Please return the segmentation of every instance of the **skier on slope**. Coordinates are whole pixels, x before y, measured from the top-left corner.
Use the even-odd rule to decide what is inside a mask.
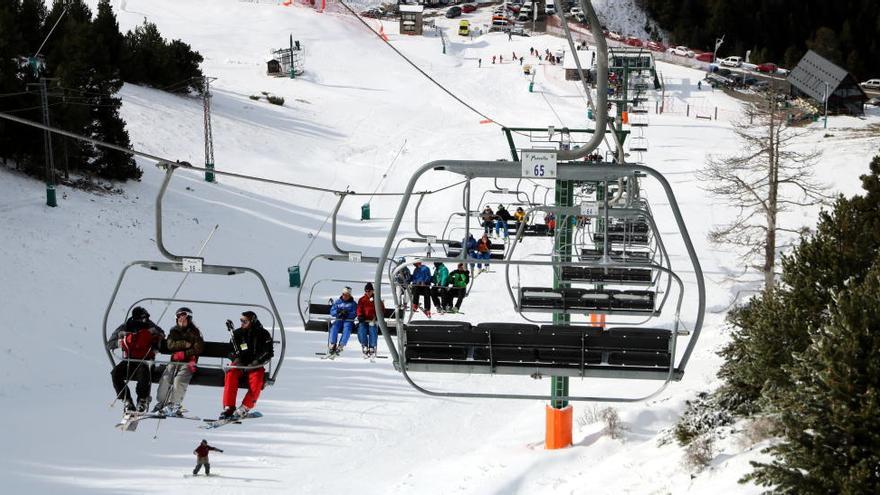
[[[182,415],[181,405],[189,383],[196,370],[196,363],[204,347],[204,342],[201,332],[192,320],[193,314],[189,308],[181,307],[176,312],[176,325],[170,329],[166,342],[168,350],[172,352],[171,361],[166,367],[160,380],[157,391],[157,403],[153,411],[158,412],[162,411],[165,415]]]
[[[425,314],[429,319],[431,315],[430,285],[432,280],[430,269],[419,261],[416,261],[411,281],[411,288],[413,299],[412,309],[416,312],[419,308],[419,297],[423,295],[424,301],[424,310]]]
[[[374,288],[372,283],[368,282],[365,286],[364,291],[364,295],[358,300],[356,312],[359,324],[358,329],[358,339],[362,346],[362,351],[365,357],[371,357],[375,355],[376,351],[378,336],[378,327],[376,321],[377,317],[374,300]],[[380,304],[383,310],[385,305]]]
[[[192,453],[197,456],[197,463],[193,471],[193,475],[196,476],[204,464],[206,476],[210,476],[210,471],[209,452],[212,451],[223,453],[223,450],[209,445],[207,440],[203,439],[199,445]]]
[[[108,350],[122,349],[124,359],[117,364],[111,372],[112,382],[118,398],[124,401],[125,412],[146,412],[151,399],[150,395],[152,361],[160,343],[165,336],[164,331],[149,319],[149,313],[143,308],[139,306],[133,309],[131,317],[111,334],[106,344]],[[137,407],[133,403],[127,382],[133,379],[136,381]]]
[[[343,290],[339,299],[334,302],[330,309],[330,315],[334,320],[331,326],[329,336],[328,353],[339,355],[343,350],[349,339],[352,332],[357,310],[357,304],[353,298],[351,292],[351,288],[346,286]]]
[[[245,417],[250,410],[254,408],[264,386],[265,374],[265,366],[274,355],[272,336],[262,325],[253,311],[246,311],[241,314],[240,327],[232,332],[233,353],[230,357],[232,365],[226,370],[222,400],[224,409],[219,419],[228,419],[234,417]],[[235,407],[239,385],[239,378],[243,373],[247,377],[248,391],[243,399],[241,406],[237,410]],[[233,323],[227,319],[227,328],[231,329]]]

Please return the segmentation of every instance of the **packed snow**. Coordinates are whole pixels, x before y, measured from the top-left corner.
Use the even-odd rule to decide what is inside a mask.
[[[60,186],[58,208],[45,208],[43,183],[0,168],[0,246],[5,274],[0,296],[7,319],[0,376],[0,421],[4,428],[0,470],[7,493],[356,493],[360,494],[759,493],[758,487],[737,484],[763,445],[745,445],[735,432],[719,446],[711,466],[700,473],[684,465],[682,448],[664,440],[689,398],[716,385],[717,349],[725,342],[724,313],[734,302],[748,296],[758,277],[734,280],[743,270],[728,249],[708,244],[706,231],[736,213],[709,198],[693,178],[709,154],[733,153],[738,146],[729,124],[739,105],[724,93],[696,89],[699,71],[661,63],[669,104],[723,110],[718,120],[697,119],[682,112],[656,114],[650,101],[649,149],[640,159],[670,179],[705,273],[708,293],[704,331],[683,379],[649,401],[620,404],[574,403],[574,446],[560,450],[543,450],[545,404],[540,401],[437,399],[412,389],[385,358],[373,363],[360,358],[355,336],[340,360],[319,361],[327,335],[303,331],[296,300],[309,295],[288,287],[287,268],[332,250],[326,219],[338,200],[331,194],[227,178],[208,185],[198,173],[177,171],[164,203],[164,239],[172,253],[196,255],[214,225],[220,225],[203,252],[207,263],[253,267],[265,275],[286,329],[287,353],[276,384],[265,389],[257,406],[265,417],[207,432],[187,420],[145,421],[134,434],[112,428],[122,415],[119,402],[114,405],[101,321],[120,272],[130,261],[162,259],[155,246],[154,201],[165,172],[142,159],[143,181],[125,184],[123,194],[98,194]],[[435,159],[494,159],[510,157],[503,133],[432,85],[352,17],[272,4],[221,0],[123,0],[114,4],[123,31],[150,19],[167,38],[182,38],[205,57],[203,71],[212,78],[215,161],[219,170],[359,192],[401,192],[415,168]],[[446,34],[446,54],[438,36],[399,36],[395,22],[383,22],[391,43],[452,92],[504,126],[586,127],[586,98],[579,83],[564,80],[561,66],[538,61],[528,50],[565,50],[565,41],[547,35],[516,39],[496,32],[470,38],[457,35],[458,18],[436,20]],[[123,112],[134,148],[174,160],[203,164],[202,102],[128,84],[122,90]],[[815,123],[800,146],[826,150],[816,170],[832,191],[854,194],[871,155],[877,152],[876,113],[864,119],[832,117],[827,130]],[[400,198],[380,195],[371,199],[372,221],[359,221],[362,198],[348,199],[342,204],[338,241],[343,248],[378,255]],[[252,278],[189,276],[177,298],[267,304],[260,285]],[[518,321],[503,288],[503,270],[480,275],[463,306],[468,321]],[[439,390],[549,393],[549,381],[521,377],[421,376],[422,384]],[[169,298],[184,276],[132,270],[111,310],[111,329],[122,322],[129,305],[144,297]],[[294,80],[264,75],[268,49],[285,47],[291,33],[306,49],[305,75]],[[429,196],[421,211],[420,230],[440,234],[450,212],[461,208],[460,188]],[[693,280],[671,216],[658,216],[660,230],[686,283],[685,325],[694,322]],[[241,308],[191,304],[206,340],[226,341],[225,318],[236,318]],[[571,379],[572,393],[636,396],[651,384]],[[372,279],[374,266],[316,261],[308,279]],[[184,403],[194,414],[208,418],[220,412],[220,389],[191,386]],[[203,437],[226,452],[211,454],[214,478],[186,478],[196,461],[191,452]],[[626,429],[621,439],[611,439],[601,422],[591,422],[596,407],[615,406]],[[436,189],[459,181],[455,175],[428,173],[417,189]],[[790,211],[784,220],[798,226],[814,224],[817,209]],[[150,303],[152,318],[167,331],[175,304],[160,321],[165,305]],[[655,184],[646,191],[656,211],[669,211],[661,190]],[[533,92],[513,52],[538,69]],[[248,98],[265,92],[286,98],[283,108]],[[522,249],[535,253],[550,251],[548,239],[529,239]],[[337,297],[342,284],[323,283],[315,298]],[[475,201],[493,182],[475,181]],[[414,233],[411,207],[401,234]],[[405,255],[424,254],[422,246],[405,245]],[[488,20],[485,9],[462,17]],[[488,197],[493,206],[512,198]],[[503,55],[504,63],[491,64],[492,55]]]

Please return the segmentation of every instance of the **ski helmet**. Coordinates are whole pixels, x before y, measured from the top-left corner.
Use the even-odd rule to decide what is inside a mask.
[[[175,316],[178,317],[182,316],[186,316],[188,320],[191,320],[193,315],[192,310],[187,307],[181,307],[176,311]]]
[[[143,307],[137,306],[132,311],[132,318],[136,320],[144,320],[148,319],[150,315]]]

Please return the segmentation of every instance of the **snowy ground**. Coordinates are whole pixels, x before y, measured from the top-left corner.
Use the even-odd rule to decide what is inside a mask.
[[[753,286],[726,279],[741,271],[732,254],[705,242],[706,230],[734,213],[708,198],[692,177],[708,155],[736,149],[728,122],[651,114],[645,163],[661,171],[671,181],[700,256],[708,288],[706,325],[684,380],[649,402],[616,406],[628,430],[621,441],[608,438],[600,424],[584,422],[593,404],[575,404],[575,446],[561,451],[543,451],[544,403],[430,398],[412,390],[385,359],[371,365],[352,353],[335,362],[317,360],[325,336],[303,332],[296,309],[298,291],[287,287],[286,267],[331,249],[326,228],[306,254],[307,244],[336,202],[332,195],[226,179],[210,186],[194,173],[177,173],[165,202],[165,241],[171,252],[194,254],[215,224],[220,226],[204,253],[208,263],[253,266],[266,276],[287,330],[288,354],[277,384],[266,390],[258,405],[265,418],[207,433],[184,421],[168,421],[143,425],[135,434],[121,434],[112,427],[122,413],[113,407],[108,363],[101,345],[101,319],[120,269],[134,259],[157,259],[152,205],[163,173],[143,160],[143,182],[126,185],[124,195],[101,196],[61,187],[59,209],[44,208],[41,183],[0,170],[0,245],[6,282],[0,288],[3,314],[14,318],[6,328],[0,370],[0,421],[4,426],[0,471],[8,490],[35,493],[219,493],[264,492],[397,494],[402,493],[756,493],[757,489],[736,484],[757,452],[732,440],[721,445],[711,468],[693,477],[676,445],[657,445],[688,399],[715,384],[716,349],[724,342],[723,313],[739,292]],[[219,169],[341,189],[400,191],[415,168],[436,158],[493,159],[510,156],[501,132],[435,88],[353,19],[306,10],[224,0],[127,0],[118,20],[125,30],[149,17],[167,37],[184,39],[205,56],[204,71],[215,78],[214,128],[216,164]],[[511,126],[584,126],[585,98],[580,87],[563,79],[561,67],[540,65],[534,94],[527,91],[528,80],[506,54],[563,47],[561,39],[543,36],[519,39],[494,33],[470,39],[455,35],[456,20],[439,19],[451,42],[444,56],[438,37],[400,37],[393,22],[384,25],[394,44],[439,81],[496,121]],[[134,147],[172,159],[203,163],[201,102],[128,85],[121,92]],[[821,178],[846,195],[858,192],[858,177],[878,147],[875,114],[866,119],[834,118],[826,132],[817,126],[803,145],[827,150],[817,170]],[[377,255],[398,199],[378,197],[372,201],[373,221],[359,222],[360,200],[345,201],[339,226],[341,246]],[[509,320],[515,316],[506,296],[498,296],[502,272],[481,275],[464,308],[470,321]],[[264,303],[257,285],[249,280],[189,278],[178,297]],[[445,376],[422,377],[423,383],[440,389],[548,392],[549,380]],[[700,72],[664,64],[668,98],[734,110],[737,104],[722,94],[695,90]],[[307,48],[306,75],[296,80],[266,78],[264,61],[269,48],[284,46],[290,33]],[[119,321],[130,303],[142,297],[169,297],[182,276],[139,273],[128,279],[111,314]],[[461,205],[458,189],[425,199],[421,230],[440,233],[450,211]],[[226,451],[211,457],[216,479],[184,479],[194,461],[191,451],[202,437]],[[225,340],[224,319],[236,317],[235,309],[195,305],[196,321],[211,340]],[[191,387],[185,403],[195,414],[208,417],[220,411],[219,390]],[[572,393],[635,393],[642,384],[572,380]],[[369,278],[371,268],[315,264],[315,278]],[[284,108],[248,99],[263,90],[286,97]],[[421,185],[430,189],[455,182],[456,177],[432,172]],[[816,211],[791,212],[789,221],[811,225]],[[665,208],[659,189],[647,189],[656,210]],[[671,218],[659,217],[661,234],[673,234]],[[536,239],[524,247],[537,253],[550,248]],[[674,266],[687,262],[671,240]],[[503,64],[486,63],[494,53],[506,56]],[[492,185],[486,181],[474,185],[477,195]],[[401,148],[386,181],[380,178]],[[155,304],[150,311],[157,318],[163,308]],[[320,296],[336,295],[332,284]]]

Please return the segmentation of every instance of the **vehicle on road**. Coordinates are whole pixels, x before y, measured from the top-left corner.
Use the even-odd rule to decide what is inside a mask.
[[[468,36],[470,33],[470,22],[467,20],[461,20],[459,24],[459,29],[458,34],[462,36]]]
[[[659,42],[655,41],[648,41],[646,45],[646,47],[650,50],[658,52],[665,52],[667,48],[665,45]]]
[[[721,60],[720,63],[721,65],[729,67],[741,67],[743,62],[742,57],[736,56],[730,56]]]
[[[870,79],[861,83],[860,82],[860,86],[867,89],[871,89],[880,90],[880,79]]]
[[[692,58],[695,56],[694,52],[685,46],[681,45],[669,49],[668,52],[674,55]]]
[[[711,52],[701,52],[703,53],[696,54],[694,58],[699,61],[710,63],[714,62],[714,54]]]
[[[755,71],[771,74],[777,73],[778,67],[776,64],[769,62],[765,62],[756,66]]]
[[[867,101],[867,105],[876,106],[880,106],[880,97],[872,97]]]
[[[445,14],[446,19],[447,18],[454,18],[459,17],[462,13],[462,8],[458,6],[453,6],[448,9]]]
[[[469,13],[473,12],[477,10],[477,6],[475,4],[469,3],[461,5],[461,9],[462,13]]]
[[[624,43],[627,45],[635,47],[643,47],[644,43],[638,38],[630,36],[625,38]]]

